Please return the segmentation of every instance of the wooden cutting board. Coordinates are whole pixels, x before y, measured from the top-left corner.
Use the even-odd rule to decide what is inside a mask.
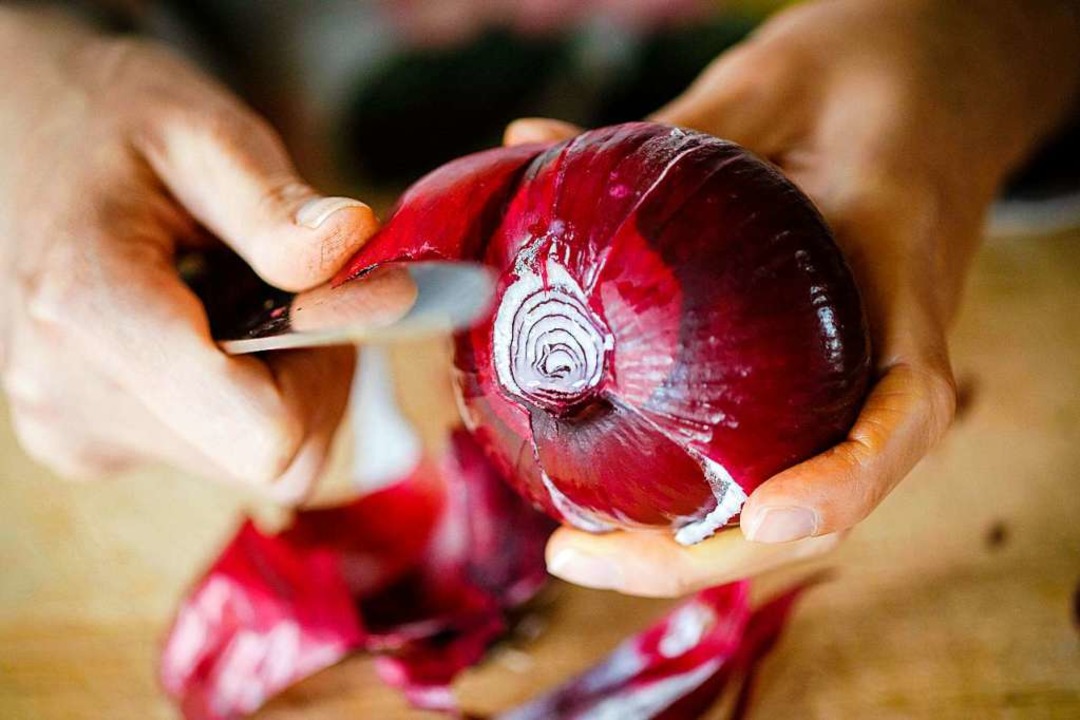
[[[766,662],[756,692],[752,718],[934,718],[1080,718],[1080,645],[1075,604],[1080,575],[1080,232],[1053,237],[993,241],[982,251],[953,344],[955,364],[966,400],[952,434],[833,556],[822,563],[834,569],[834,579],[807,594],[777,650]],[[6,423],[0,429],[0,718],[146,720],[175,717],[153,680],[157,646],[179,594],[230,533],[241,510],[252,503],[243,493],[158,468],[99,485],[67,485],[35,466],[18,451]],[[593,663],[631,631],[648,623],[665,604],[558,586],[546,624],[538,637],[501,651],[458,683],[462,699],[472,711],[496,711],[528,697]],[[269,705],[262,719],[421,718],[375,681],[368,661],[359,657],[309,680]],[[427,417],[426,436],[437,435],[432,400],[420,387],[436,366],[433,354],[398,353],[407,380],[406,406]],[[274,522],[272,510],[257,507],[262,517]],[[784,584],[780,576],[765,579],[768,586]]]

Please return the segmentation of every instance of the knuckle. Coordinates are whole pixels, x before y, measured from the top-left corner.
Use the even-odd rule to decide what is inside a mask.
[[[911,216],[925,207],[922,197],[924,186],[910,181],[909,172],[895,165],[890,153],[864,147],[859,150],[860,157],[849,162],[849,171],[838,181],[833,183],[822,202],[838,235],[842,237],[856,237],[872,229],[898,235],[908,231],[915,219]],[[897,203],[897,198],[904,198],[904,203]],[[910,222],[899,223],[900,218]]]
[[[75,480],[97,480],[109,478],[128,471],[136,467],[139,461],[139,455],[131,453],[111,451],[105,453],[95,450],[89,450],[81,456],[72,476]]]
[[[87,453],[78,453],[68,456],[66,463],[59,468],[59,472],[64,479],[75,482],[94,482],[103,480],[120,472],[123,468],[118,464],[102,460]]]
[[[179,154],[206,153],[205,147],[210,146],[216,156],[240,168],[281,166],[286,155],[283,141],[270,124],[238,100],[212,87],[200,87],[196,80],[195,86],[184,92],[162,98],[158,106],[141,114],[134,130],[136,145],[150,158],[170,158]]]
[[[826,533],[839,527],[845,527],[865,517],[884,499],[893,486],[883,468],[883,451],[888,438],[888,431],[862,420],[857,432],[853,432],[848,440],[826,451],[823,455],[834,483],[834,491],[842,492],[844,502],[838,506],[833,503],[819,505],[820,516],[817,533]]]
[[[930,421],[931,439],[939,437],[951,424],[955,416],[958,392],[953,373],[948,368],[920,368],[914,370],[917,380],[915,387],[920,401],[924,404]]]
[[[241,103],[230,98],[222,98],[193,119],[196,132],[205,136],[223,157],[236,166],[271,177],[268,186],[266,202],[272,202],[277,194],[291,198],[299,184],[293,175],[284,144],[280,136],[268,121],[256,114]]]
[[[703,77],[706,81],[720,85],[728,97],[741,98],[751,97],[758,91],[762,77],[767,76],[777,61],[766,54],[758,53],[753,45],[738,45],[716,58],[705,70]]]
[[[24,413],[40,406],[44,399],[46,386],[39,374],[20,364],[8,368],[0,377],[0,385],[11,403],[13,411]]]
[[[242,478],[261,486],[271,486],[287,472],[298,452],[303,441],[304,434],[301,425],[283,415],[277,415],[275,419],[264,423],[248,436],[251,449],[240,470]]]
[[[826,456],[832,456],[838,459],[841,467],[848,468],[851,473],[858,474],[866,469],[880,452],[887,439],[888,430],[881,422],[873,418],[863,418],[857,427],[853,429],[849,437],[849,442],[844,442],[826,451]]]
[[[60,429],[54,417],[35,408],[28,409],[13,408],[13,421],[15,436],[26,455],[63,479],[74,481],[95,481],[115,474],[130,466],[130,461],[126,457],[108,455],[101,450],[98,443],[94,443],[90,438],[73,436]]]
[[[222,101],[198,115],[196,121],[201,131],[225,147],[233,147],[242,142],[257,145],[276,144],[280,142],[275,133],[266,122],[237,102]]]
[[[83,78],[93,88],[114,88],[132,82],[144,65],[139,59],[152,51],[152,45],[142,40],[128,36],[118,36],[104,39],[88,45],[81,51],[78,66]],[[105,93],[101,96],[107,101],[115,97],[116,93]]]
[[[183,84],[177,81],[183,73],[183,65],[171,52],[156,44],[136,37],[119,36],[102,39],[84,48],[81,66],[84,81],[92,88],[96,112],[93,122],[133,131],[139,130],[139,121],[143,115],[155,116],[161,109],[175,103],[176,88]]]
[[[891,488],[891,484],[883,482],[876,476],[871,477],[864,474],[857,474],[851,477],[846,489],[848,502],[844,511],[839,513],[823,513],[823,524],[826,528],[834,526],[846,526],[860,521],[867,516],[884,498]]]
[[[23,289],[26,314],[32,321],[53,326],[65,326],[82,316],[86,303],[92,292],[92,285],[85,274],[74,269],[80,266],[72,252],[64,251],[60,257],[55,251],[49,262],[49,268],[43,270],[32,278],[23,280]]]
[[[950,426],[956,414],[957,398],[958,394],[956,382],[951,372],[932,373],[928,379],[928,393],[935,423],[939,431],[943,431]]]
[[[25,453],[40,464],[60,472],[70,464],[70,445],[45,423],[39,422],[31,413],[17,412],[12,416],[15,436]]]
[[[805,59],[798,57],[791,44],[777,45],[762,37],[734,47],[714,60],[706,72],[706,76],[723,89],[725,95],[733,100],[733,107],[738,102],[751,102],[782,93],[794,81],[805,76],[803,72],[792,72],[805,63]]]

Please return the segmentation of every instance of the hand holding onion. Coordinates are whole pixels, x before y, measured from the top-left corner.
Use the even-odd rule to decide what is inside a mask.
[[[1038,139],[1060,122],[1076,95],[1080,62],[1075,44],[1076,16],[1059,4],[978,3],[978,8],[940,2],[839,2],[804,4],[776,17],[747,42],[720,57],[687,92],[656,114],[654,119],[732,139],[777,163],[815,202],[830,223],[856,277],[869,316],[876,381],[852,429],[838,445],[773,477],[752,492],[742,511],[742,538],[729,530],[688,549],[659,535],[624,532],[598,535],[567,528],[559,530],[548,545],[549,570],[575,583],[645,595],[673,595],[756,573],[829,549],[841,533],[867,516],[943,434],[952,419],[955,397],[946,337],[981,230],[983,216],[1002,180]],[[578,131],[554,120],[522,120],[507,129],[507,143],[557,141]]]

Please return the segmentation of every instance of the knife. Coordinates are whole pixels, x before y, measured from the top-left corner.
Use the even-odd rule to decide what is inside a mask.
[[[330,345],[394,342],[450,333],[471,327],[489,314],[496,286],[493,271],[476,263],[431,261],[385,264],[360,277],[335,287],[328,283],[293,295],[261,282],[238,257],[219,254],[215,257],[195,253],[178,261],[180,275],[202,300],[210,320],[211,334],[225,352],[232,355]]]

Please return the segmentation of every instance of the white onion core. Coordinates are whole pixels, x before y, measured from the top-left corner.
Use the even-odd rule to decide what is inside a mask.
[[[611,338],[604,323],[588,305],[584,292],[564,268],[553,261],[548,261],[543,278],[531,268],[519,266],[514,282],[504,292],[496,314],[493,339],[493,356],[498,379],[508,394],[553,412],[560,413],[593,396],[602,384]]]

